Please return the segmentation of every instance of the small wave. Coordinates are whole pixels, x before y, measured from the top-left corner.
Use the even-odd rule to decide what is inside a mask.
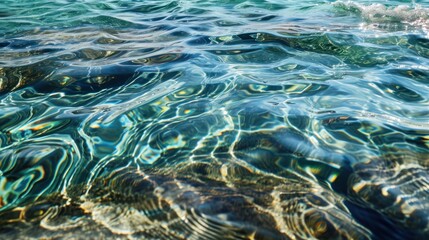
[[[126,102],[109,107],[109,105],[103,106],[96,107],[104,111],[109,110],[113,110],[113,113],[106,118],[103,122],[105,123],[109,123],[119,116],[130,110],[138,107],[155,99],[165,95],[171,92],[180,88],[184,83],[182,82],[178,82],[174,80],[169,80],[160,84],[156,87],[151,90],[150,93],[146,93],[136,98]]]
[[[340,1],[334,2],[334,6],[340,9],[360,15],[367,22],[379,24],[400,23],[406,24],[417,27],[420,27],[426,30],[429,30],[429,9],[421,6],[417,4],[414,6],[401,5],[395,6],[388,6],[381,4],[377,3],[366,5],[351,1],[346,2]]]

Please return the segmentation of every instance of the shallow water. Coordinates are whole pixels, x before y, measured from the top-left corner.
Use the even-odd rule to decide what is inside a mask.
[[[38,238],[47,237],[106,238],[215,239],[219,238],[294,239],[318,238],[383,239],[424,239],[429,233],[429,1],[350,1],[292,0],[155,1],[108,0],[52,1],[4,0],[0,4],[0,165],[0,238]]]

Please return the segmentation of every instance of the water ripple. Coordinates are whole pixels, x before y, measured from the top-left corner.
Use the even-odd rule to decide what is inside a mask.
[[[37,232],[39,238],[68,237],[76,231],[83,238],[215,238],[319,238],[380,239],[423,238],[429,235],[428,205],[429,107],[429,72],[428,7],[426,3],[406,5],[401,0],[380,3],[306,0],[298,2],[290,0],[152,1],[111,0],[105,1],[18,1],[6,0],[0,3],[0,78],[0,237],[26,238]]]

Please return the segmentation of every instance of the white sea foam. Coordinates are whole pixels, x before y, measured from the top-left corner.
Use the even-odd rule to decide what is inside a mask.
[[[334,3],[334,7],[335,6],[342,9],[359,14],[365,21],[372,23],[378,24],[401,23],[421,28],[427,32],[429,29],[429,9],[417,4],[414,4],[410,6],[406,5],[392,6],[387,6],[379,3],[366,5],[351,1],[343,2],[345,1],[338,1]]]

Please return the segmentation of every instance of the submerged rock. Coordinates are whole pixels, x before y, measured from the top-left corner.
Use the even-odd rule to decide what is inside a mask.
[[[329,239],[369,239],[371,235],[367,230],[354,220],[341,202],[342,198],[320,187],[311,181],[292,174],[287,178],[265,176],[242,166],[230,164],[218,166],[214,168],[204,164],[197,164],[177,168],[180,178],[171,173],[145,173],[136,169],[127,168],[113,172],[106,177],[97,179],[88,186],[74,186],[69,188],[66,194],[52,195],[33,204],[1,213],[0,236],[23,238],[116,238],[183,239],[302,239],[306,238]],[[196,174],[192,169],[211,170],[205,174]]]

